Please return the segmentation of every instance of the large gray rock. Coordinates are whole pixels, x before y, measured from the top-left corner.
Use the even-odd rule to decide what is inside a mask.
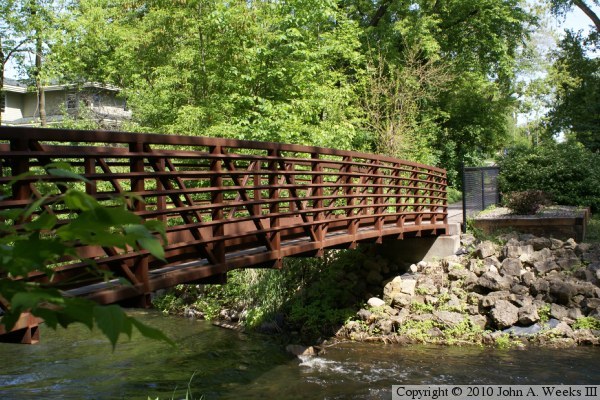
[[[550,239],[546,238],[535,238],[528,241],[528,244],[532,245],[534,251],[538,251],[543,249],[546,248],[551,249],[552,247],[552,242]]]
[[[371,320],[370,319],[373,314],[372,312],[364,309],[361,309],[356,313],[360,320],[365,321]]]
[[[480,276],[477,282],[477,285],[483,288],[488,289],[491,291],[508,290],[512,282],[512,280],[508,278],[500,276],[498,273],[489,271]]]
[[[582,266],[581,260],[578,258],[561,258],[556,260],[556,262],[562,270],[571,271],[578,267]]]
[[[528,306],[521,307],[518,311],[518,320],[520,324],[527,326],[536,323],[540,319],[536,308],[532,305]]]
[[[518,284],[513,284],[510,289],[511,293],[515,294],[516,295],[525,295],[529,294],[529,289],[527,286],[521,285],[517,283]]]
[[[592,245],[588,243],[579,243],[576,247],[574,251],[579,257],[583,256],[583,254],[587,253],[592,249]]]
[[[507,275],[520,277],[522,269],[522,262],[517,258],[507,258],[503,260],[500,271],[503,275]]]
[[[509,327],[515,324],[519,319],[518,313],[519,309],[508,301],[504,300],[498,300],[495,305],[490,314],[494,322],[499,329],[504,329]]]
[[[551,250],[555,250],[560,248],[563,247],[564,243],[564,242],[558,239],[551,238],[550,240],[551,242]]]
[[[412,303],[413,299],[413,296],[403,293],[397,293],[391,300],[391,305],[396,308],[403,308],[408,306]]]
[[[489,241],[484,241],[477,245],[477,246],[475,250],[475,256],[478,258],[483,259],[495,255],[497,250],[496,246],[493,242]]]
[[[549,290],[549,282],[545,279],[541,278],[537,278],[530,286],[530,290],[531,292],[534,296],[547,294]]]
[[[568,310],[567,308],[555,303],[552,303],[550,307],[550,316],[555,319],[561,321],[568,317]]]
[[[572,338],[573,336],[573,330],[568,324],[564,322],[561,322],[552,330],[554,334],[557,334],[564,337]]]
[[[465,317],[463,314],[457,312],[445,311],[436,311],[432,312],[434,316],[438,321],[451,328],[455,327],[463,321]]]
[[[486,266],[486,270],[489,270],[492,266],[497,268],[498,270],[501,266],[501,263],[498,258],[499,257],[493,256],[492,256],[483,260],[483,264],[485,268]]]
[[[371,297],[367,302],[368,305],[373,308],[383,307],[386,304],[385,301],[376,297]]]
[[[394,329],[394,323],[392,320],[388,319],[384,319],[377,322],[377,326],[380,330],[380,332],[384,335],[389,335]]]
[[[563,244],[563,248],[570,250],[574,250],[577,246],[577,245],[576,241],[572,238],[570,238]]]
[[[595,310],[600,308],[600,298],[587,298],[585,302],[585,306],[589,309]]]
[[[549,292],[555,299],[557,303],[562,304],[569,304],[571,299],[577,292],[576,287],[572,284],[568,282],[561,280],[555,279],[550,282]]]
[[[448,278],[452,280],[464,280],[466,279],[474,273],[468,270],[461,266],[461,267],[450,266],[448,272]]]
[[[414,295],[415,288],[417,281],[412,278],[405,278],[398,276],[384,286],[383,296],[383,300],[387,303],[391,303],[393,298],[400,294],[406,294],[410,296]]]
[[[548,260],[552,258],[553,254],[551,250],[547,248],[543,249],[535,252],[529,256],[528,264],[533,265],[538,262],[543,262]]]
[[[527,271],[521,275],[521,280],[524,285],[529,287],[534,281],[535,280],[535,276],[531,271]]]
[[[551,271],[560,269],[560,267],[554,260],[548,259],[546,259],[548,260],[535,262],[533,265],[538,274],[543,275]]]
[[[487,318],[484,316],[479,314],[475,314],[473,315],[469,315],[469,319],[471,323],[474,327],[477,327],[483,330],[486,328],[487,324]]]
[[[515,296],[508,291],[495,291],[497,292],[492,292],[485,296],[481,298],[481,302],[480,303],[481,307],[488,308],[494,307],[497,301],[501,300],[505,300],[510,301],[515,299]]]

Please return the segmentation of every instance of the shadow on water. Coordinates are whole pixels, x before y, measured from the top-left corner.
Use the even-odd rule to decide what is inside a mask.
[[[405,346],[374,344],[344,343],[330,348],[323,357],[298,359],[286,354],[283,347],[269,337],[249,335],[214,327],[205,322],[196,322],[151,312],[134,312],[137,318],[162,330],[178,342],[177,348],[136,336],[131,340],[119,344],[114,353],[106,340],[97,332],[91,334],[83,327],[57,331],[44,329],[41,344],[32,346],[1,344],[0,399],[111,399],[184,398],[189,380],[193,376],[191,387],[194,398],[215,399],[390,399],[392,384],[595,384],[600,373],[600,350],[596,348],[513,350],[500,350],[471,347]]]

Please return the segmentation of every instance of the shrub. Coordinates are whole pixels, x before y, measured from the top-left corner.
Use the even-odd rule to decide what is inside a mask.
[[[581,206],[590,206],[594,212],[600,209],[600,154],[592,152],[577,143],[567,142],[545,144],[534,148],[518,147],[509,150],[506,155],[499,160],[500,171],[499,180],[500,190],[505,193],[517,191],[536,190],[544,191],[558,204]]]
[[[540,207],[549,203],[547,196],[543,191],[537,190],[527,190],[520,192],[511,192],[504,195],[504,203],[506,207],[510,209],[513,213],[521,215],[534,215],[540,208]]]

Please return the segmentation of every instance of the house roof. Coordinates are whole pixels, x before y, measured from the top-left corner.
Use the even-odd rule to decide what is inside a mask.
[[[74,83],[62,84],[56,84],[44,86],[45,91],[59,91],[77,89],[75,88],[84,89],[89,88],[100,89],[119,92],[120,88],[112,85],[93,82],[86,82],[78,84]],[[5,78],[2,90],[15,93],[24,93],[28,92],[28,85],[21,81],[9,78]]]
[[[27,91],[27,85],[17,80],[9,78],[4,78],[4,84],[2,88],[5,91],[9,92],[22,93],[26,93]]]

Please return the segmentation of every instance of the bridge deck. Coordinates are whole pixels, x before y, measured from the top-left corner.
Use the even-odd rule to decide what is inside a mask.
[[[86,296],[102,303],[111,303],[146,297],[151,291],[183,283],[221,279],[230,269],[254,267],[281,267],[282,257],[316,255],[328,248],[354,247],[358,242],[380,242],[387,238],[401,239],[407,235],[439,235],[447,230],[446,173],[438,168],[382,156],[305,146],[196,137],[2,127],[0,131],[0,184],[9,185],[11,196],[0,200],[0,209],[23,208],[39,199],[43,200],[33,218],[44,212],[56,215],[63,224],[75,218],[61,202],[61,190],[55,183],[71,179],[48,175],[45,165],[55,162],[68,162],[75,172],[86,178],[86,183],[74,181],[70,184],[110,207],[113,197],[131,193],[141,200],[131,200],[131,210],[145,219],[163,221],[167,227],[166,264],[144,251],[121,253],[116,249],[82,246],[77,247],[79,258],[55,269],[52,278],[42,274],[32,274],[26,279],[60,285],[68,295]],[[98,269],[111,272],[115,278],[105,282],[100,275],[90,272],[87,259],[94,259]],[[32,173],[14,183],[12,178],[25,172]]]

